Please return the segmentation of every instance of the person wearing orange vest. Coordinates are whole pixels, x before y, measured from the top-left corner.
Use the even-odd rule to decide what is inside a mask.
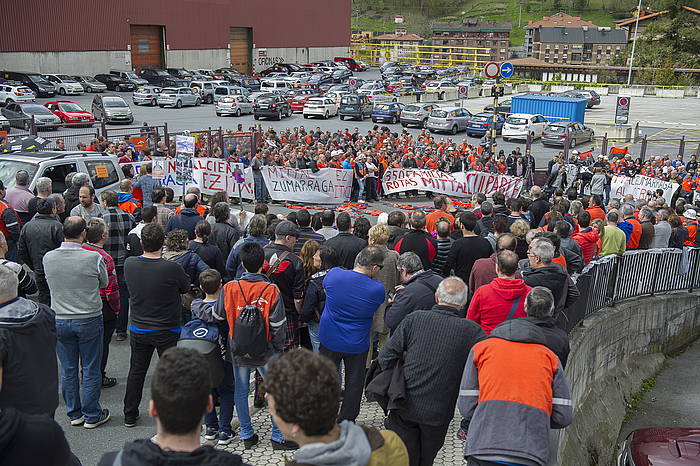
[[[4,200],[6,192],[3,182],[0,179],[0,231],[6,239],[8,250],[5,257],[8,261],[19,262],[19,257],[17,245],[21,229],[21,224],[18,213]]]
[[[688,239],[684,242],[684,246],[698,246],[698,239],[697,235],[698,225],[697,212],[693,209],[689,209],[684,212],[684,216],[686,220],[685,226],[688,232]]]
[[[120,191],[118,194],[118,208],[131,214],[139,221],[141,205],[133,196],[133,186],[131,180],[127,179],[123,179],[120,183]]]
[[[203,217],[206,217],[208,213],[208,208],[200,203],[202,198],[201,191],[196,187],[191,187],[187,189],[186,194],[196,194],[198,201],[195,208],[198,214]],[[182,204],[176,208],[175,213],[176,215],[181,213],[181,210],[184,208]]]
[[[622,207],[622,213],[624,217],[624,221],[628,223],[632,226],[632,230],[628,238],[626,245],[626,250],[634,249],[638,249],[642,232],[642,228],[641,224],[634,215],[634,207],[629,204],[624,204]],[[619,229],[621,227],[618,225]],[[623,231],[625,231],[622,227]]]

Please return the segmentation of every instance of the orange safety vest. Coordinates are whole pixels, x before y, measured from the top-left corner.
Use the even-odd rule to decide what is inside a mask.
[[[17,219],[17,224],[21,226],[21,222],[17,213],[6,201],[0,200],[0,232],[3,234],[5,238],[9,238],[10,234],[8,228],[9,226],[13,226],[14,224],[7,225],[1,220],[5,210],[8,209],[12,210],[14,212]]]

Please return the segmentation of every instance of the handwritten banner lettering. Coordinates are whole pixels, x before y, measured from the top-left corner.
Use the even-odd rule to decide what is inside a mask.
[[[440,193],[458,197],[462,197],[481,192],[487,195],[500,191],[507,197],[518,197],[523,186],[523,178],[475,171],[466,172],[448,173],[437,170],[390,168],[385,173],[382,181],[384,192],[388,194],[398,193],[410,190],[426,191]]]

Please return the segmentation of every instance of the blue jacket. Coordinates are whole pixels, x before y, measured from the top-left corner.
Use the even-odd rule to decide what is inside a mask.
[[[189,240],[195,239],[195,227],[198,222],[205,219],[194,209],[188,208],[182,208],[179,214],[173,215],[169,220],[166,226],[165,231],[166,234],[173,230],[180,229],[187,231]]]
[[[234,279],[239,279],[244,272],[242,264],[239,258],[239,252],[243,244],[250,242],[256,242],[264,247],[269,243],[269,239],[265,236],[247,236],[238,242],[230,252],[227,258],[225,268],[228,275]]]
[[[210,268],[200,257],[199,255],[192,251],[188,250],[184,251],[167,251],[162,254],[164,259],[178,263],[184,270],[186,274],[190,279],[190,283],[195,286],[199,284],[198,278],[200,273]]]

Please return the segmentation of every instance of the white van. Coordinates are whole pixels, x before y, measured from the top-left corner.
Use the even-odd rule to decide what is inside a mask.
[[[260,86],[260,90],[270,92],[278,90],[280,91],[289,90],[293,90],[293,85],[291,82],[282,80],[262,80]]]

